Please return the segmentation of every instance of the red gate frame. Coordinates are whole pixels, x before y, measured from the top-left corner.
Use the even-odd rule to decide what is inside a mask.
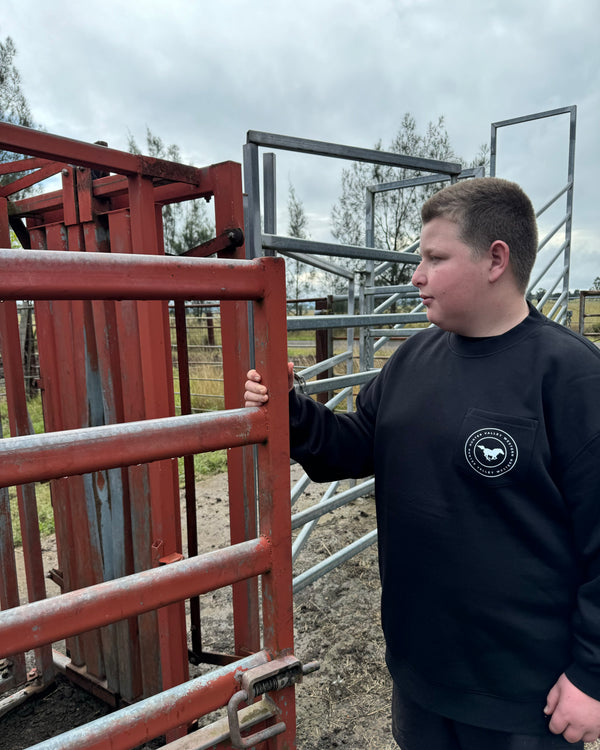
[[[292,652],[293,645],[289,503],[288,446],[285,408],[262,410],[260,418],[244,410],[233,433],[227,415],[241,405],[241,375],[248,367],[247,301],[253,299],[255,311],[256,361],[270,387],[273,405],[287,402],[284,268],[280,261],[241,261],[242,248],[221,250],[232,261],[208,261],[198,258],[166,258],[157,254],[162,244],[160,206],[173,200],[214,195],[217,236],[243,225],[240,165],[229,162],[199,170],[0,123],[0,147],[32,155],[22,168],[38,167],[43,174],[62,170],[63,190],[18,201],[18,214],[30,217],[32,243],[44,250],[0,251],[0,329],[11,408],[11,438],[1,441],[2,486],[18,485],[31,604],[15,608],[14,591],[5,606],[14,607],[0,614],[1,652],[38,648],[38,669],[48,670],[55,631],[40,635],[41,613],[56,625],[65,615],[52,612],[58,601],[74,601],[75,591],[46,602],[35,506],[27,496],[28,483],[52,476],[64,489],[64,540],[72,523],[81,524],[80,473],[155,461],[147,466],[152,518],[153,557],[143,568],[177,559],[181,544],[177,506],[163,501],[173,496],[174,462],[164,459],[214,449],[193,431],[208,424],[196,416],[175,417],[164,314],[149,300],[222,299],[225,411],[213,417],[223,438],[233,440],[228,460],[232,550],[256,537],[254,481],[248,445],[258,442],[260,539],[268,541],[269,565],[234,577],[235,657],[265,652],[267,659]],[[113,325],[128,326],[142,343],[142,363],[122,358],[121,365],[131,378],[139,377],[144,399],[124,414],[114,408],[115,425],[78,429],[78,417],[64,401],[60,412],[53,403],[46,410],[52,433],[28,437],[24,394],[19,393],[20,353],[15,343],[16,299],[36,299],[42,313],[61,317],[72,333],[68,349],[47,340],[45,356],[56,372],[65,362],[76,374],[85,344],[84,325],[90,315],[106,334],[105,349],[98,348],[100,369],[116,355],[109,342]],[[147,649],[159,632],[163,690],[182,683],[188,677],[183,603],[170,596],[154,607],[136,609],[136,614],[158,610],[158,627],[146,629]],[[69,641],[72,657],[101,674],[103,667],[95,656],[102,633],[71,639],[79,632],[122,620],[119,608],[103,605],[103,619],[85,621],[85,629],[57,628]],[[95,597],[99,586],[105,596],[117,582],[100,583],[85,572],[91,546],[85,539],[76,552],[70,551],[73,572],[82,566],[84,576],[70,583]],[[286,688],[276,699],[289,729],[267,747],[292,747],[295,728],[294,688]],[[6,196],[33,180],[30,175],[0,190],[0,245],[7,243],[9,219]],[[95,219],[107,206],[113,253],[105,253]],[[157,456],[153,451],[155,440],[139,437],[156,429],[169,434],[174,446]],[[262,573],[262,652],[260,640],[257,574]],[[160,333],[165,357],[158,364],[151,354]],[[135,465],[127,470],[132,485],[146,482]],[[151,570],[159,577],[182,568],[180,563]],[[129,464],[125,449],[138,444],[142,454]],[[160,690],[156,675],[146,681],[145,694]],[[91,169],[121,172],[92,180]],[[78,168],[47,164],[47,158],[77,164]],[[121,238],[124,250],[135,254],[114,253],[116,238]],[[266,435],[251,428],[266,418]],[[86,385],[74,374],[75,389]],[[84,464],[69,465],[75,454]],[[126,578],[131,585],[144,572]],[[261,545],[251,555],[266,554]],[[17,630],[30,635],[19,641]],[[152,374],[142,381],[141,370]]]

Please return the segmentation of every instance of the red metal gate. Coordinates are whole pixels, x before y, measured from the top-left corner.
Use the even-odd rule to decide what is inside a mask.
[[[0,250],[0,334],[12,437],[0,442],[0,487],[17,485],[30,603],[19,608],[6,500],[0,504],[0,547],[3,575],[0,622],[0,656],[12,656],[15,682],[24,681],[24,651],[35,648],[38,673],[46,677],[52,673],[51,643],[66,637],[72,671],[123,702],[143,701],[72,738],[56,747],[106,747],[129,748],[163,732],[173,739],[199,716],[224,704],[238,685],[235,677],[248,668],[291,654],[293,646],[287,420],[284,408],[240,410],[242,373],[248,368],[247,300],[254,301],[255,359],[270,385],[272,405],[287,400],[284,272],[282,263],[272,259],[241,261],[242,194],[239,164],[229,163],[197,169],[0,124],[0,147],[34,157],[12,166],[12,171],[38,169],[37,177],[61,172],[62,190],[10,202],[6,198],[37,178],[29,174],[0,190],[0,245],[8,248],[10,224],[33,250]],[[226,410],[209,415],[190,415],[183,307],[185,300],[221,299]],[[197,557],[192,454],[226,447],[228,454],[231,548]],[[163,257],[161,205],[200,196],[215,199],[216,240],[189,253],[190,257],[219,253],[219,259]],[[16,312],[18,299],[35,299],[46,434],[29,435]],[[198,594],[233,584],[235,655],[205,654],[201,644]],[[33,482],[51,479],[60,568],[54,575],[64,595],[46,601]],[[269,748],[294,747],[295,728],[293,683],[299,679],[298,664],[275,664],[285,675],[274,703],[286,730],[264,745]],[[215,676],[176,693],[189,676],[184,599],[191,598],[192,648],[194,658],[222,665]],[[167,301],[176,300],[182,415],[176,418]],[[183,562],[176,457],[185,455],[189,559]],[[259,532],[249,445],[258,444]],[[167,689],[169,711],[159,710],[150,696]],[[259,626],[258,575],[262,576],[262,638]]]

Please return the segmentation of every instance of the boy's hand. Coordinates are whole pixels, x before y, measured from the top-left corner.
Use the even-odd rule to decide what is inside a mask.
[[[551,718],[549,725],[550,731],[557,735],[562,734],[568,742],[574,743],[579,741],[590,742],[596,740],[600,735],[600,702],[589,696],[574,686],[563,673],[549,693],[544,713]]]
[[[266,404],[269,398],[267,389],[261,382],[261,375],[253,369],[247,372],[247,379],[245,383],[245,390],[244,397],[245,407],[249,407],[260,406]],[[292,391],[294,382],[294,367],[293,362],[288,362],[288,389]]]

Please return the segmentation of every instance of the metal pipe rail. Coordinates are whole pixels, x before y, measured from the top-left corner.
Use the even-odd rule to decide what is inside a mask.
[[[376,528],[359,539],[340,550],[303,573],[295,577],[293,581],[293,591],[295,595],[301,590],[316,580],[356,555],[376,542],[377,538],[377,530]]]
[[[529,286],[529,291],[532,291],[537,285],[556,261],[563,253],[565,249],[568,245],[568,241],[566,239],[561,245],[555,252],[547,261],[545,265],[541,268],[539,272]]]
[[[375,480],[371,478],[332,497],[326,500],[322,500],[318,503],[304,510],[297,513],[292,516],[292,530],[299,528],[305,524],[318,518],[362,496],[370,493],[374,490]]]
[[[104,253],[22,250],[4,248],[0,250],[1,299],[72,300],[97,300],[101,299],[126,300],[209,299],[216,297],[228,300],[259,300],[265,296],[267,279],[262,259],[229,261],[222,259],[201,261],[192,258],[115,253]]]
[[[271,234],[262,234],[262,245],[265,249],[278,251],[287,250],[293,252],[311,255],[313,254],[347,258],[388,261],[395,263],[406,263],[419,264],[420,256],[415,253],[378,249],[362,246],[344,245],[300,239]]]
[[[283,248],[279,248],[278,252],[281,255],[289,258],[312,266],[319,269],[347,279],[348,281],[352,281],[354,274],[341,266],[323,261],[321,258],[304,255],[286,250]],[[347,295],[342,298],[347,300]]]
[[[174,603],[198,594],[203,594],[267,572],[272,568],[272,547],[269,539],[261,537],[188,559],[182,560],[60,595],[50,599],[34,602],[0,612],[0,658],[44,645]]]
[[[0,122],[0,143],[5,150],[60,162],[82,166],[125,175],[143,175],[197,185],[203,170],[157,158],[128,153],[100,145],[89,143],[19,126]]]
[[[268,434],[265,412],[257,407],[253,409],[234,409],[226,411],[163,418],[49,433],[6,438],[0,441],[0,487],[10,486],[82,474],[97,470],[128,466],[203,452],[263,442]],[[79,450],[72,450],[75,444]]]
[[[106,750],[107,746],[112,750],[124,750],[138,746],[155,737],[166,733],[173,725],[174,721],[188,725],[199,717],[222,707],[239,687],[238,676],[244,672],[269,662],[272,657],[267,651],[260,651],[252,655],[191,680],[89,723],[35,745],[29,750]]]
[[[250,130],[247,134],[247,143],[259,146],[299,152],[363,162],[383,164],[387,165],[442,173],[452,175],[458,175],[461,171],[461,165],[457,163],[447,162],[372,149],[369,149],[282,135]]]
[[[349,375],[344,375],[326,379],[311,382],[306,384],[303,388],[305,394],[310,395],[316,394],[325,391],[335,390],[346,386],[361,385],[367,382],[377,375],[380,370],[376,369],[371,371],[359,372]]]
[[[288,330],[308,330],[334,328],[363,327],[378,325],[420,322],[427,322],[427,314],[399,313],[390,313],[388,314],[364,315],[330,315],[303,317],[305,318],[287,317]]]

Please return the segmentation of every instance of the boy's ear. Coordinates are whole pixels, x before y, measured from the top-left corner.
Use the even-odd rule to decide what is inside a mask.
[[[488,251],[489,255],[489,278],[490,282],[495,282],[504,274],[509,267],[510,251],[508,244],[500,240],[495,240],[490,246]]]

